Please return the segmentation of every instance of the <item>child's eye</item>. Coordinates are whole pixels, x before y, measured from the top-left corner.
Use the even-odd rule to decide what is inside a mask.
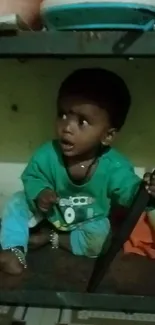
[[[66,114],[62,114],[62,119],[65,120],[67,119],[67,115]]]
[[[88,126],[88,122],[87,121],[82,119],[80,122],[80,126],[83,126],[84,127]]]
[[[65,113],[64,115],[64,111],[63,113],[60,109],[60,111],[58,111],[58,117],[63,120],[66,120],[67,119],[67,115]]]

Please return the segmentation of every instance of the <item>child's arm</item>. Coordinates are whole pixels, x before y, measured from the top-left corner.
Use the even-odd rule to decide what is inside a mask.
[[[37,150],[35,154],[32,157],[26,168],[23,173],[21,178],[23,183],[26,196],[29,203],[34,209],[35,207],[35,201],[38,197],[41,192],[47,189],[54,191],[54,181],[52,178],[52,163],[51,146],[50,144],[46,144]]]
[[[123,166],[115,167],[111,170],[111,174],[110,176],[108,189],[109,195],[112,201],[112,204],[118,204],[125,207],[129,207],[132,202],[133,199],[138,190],[140,185],[141,179],[136,175],[132,166],[127,164],[128,165]]]
[[[125,166],[119,166],[118,168],[114,167],[110,177],[109,186],[109,191],[111,199],[113,203],[119,204],[125,207],[129,207],[130,206],[132,202],[134,197],[138,190],[142,180],[136,175],[132,166],[128,164],[123,165]],[[151,189],[154,188],[154,184],[152,187],[152,180],[149,185],[147,184],[146,183],[146,188],[148,192],[152,197],[149,207],[145,209],[151,211],[155,209],[155,199],[154,190]],[[155,180],[153,178],[153,184]],[[152,178],[149,175],[150,179]]]

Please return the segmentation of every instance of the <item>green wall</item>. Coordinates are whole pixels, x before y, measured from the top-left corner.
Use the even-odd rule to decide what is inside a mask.
[[[113,70],[120,74],[126,81],[131,91],[132,95],[133,104],[125,126],[116,140],[115,145],[132,160],[136,166],[142,166],[151,167],[155,165],[155,74],[154,69],[155,63],[155,59],[137,59],[128,61],[124,59],[85,59],[51,60],[53,59],[43,60],[29,60],[25,62],[20,62],[16,60],[1,60],[0,63],[0,156],[0,162],[26,162],[33,151],[36,147],[54,135],[57,90],[64,77],[74,69],[79,67],[94,66],[99,66]]]

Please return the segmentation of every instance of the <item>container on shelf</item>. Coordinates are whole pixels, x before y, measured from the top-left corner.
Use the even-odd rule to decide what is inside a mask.
[[[113,0],[105,1],[107,0],[91,0],[87,1],[83,0],[44,0],[41,5],[41,15],[43,22],[47,29],[66,30],[87,30],[94,29],[92,30],[117,29],[122,30],[126,29],[141,30],[147,31],[148,30],[153,30],[155,25],[155,0],[123,0],[119,1]]]

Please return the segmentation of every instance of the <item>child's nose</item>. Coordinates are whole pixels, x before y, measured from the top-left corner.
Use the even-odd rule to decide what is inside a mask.
[[[75,133],[77,125],[76,127],[76,121],[69,119],[68,119],[65,124],[64,127],[64,132],[67,133],[71,133],[71,134]]]

